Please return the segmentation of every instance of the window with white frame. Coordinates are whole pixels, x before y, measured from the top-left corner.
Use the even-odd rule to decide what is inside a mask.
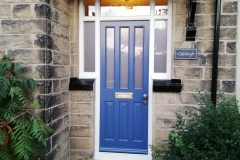
[[[117,21],[140,20],[149,21],[150,25],[150,29],[149,38],[150,36],[149,49],[150,68],[149,72],[152,79],[171,79],[171,19],[172,21],[171,13],[172,9],[171,8],[171,0],[80,0],[80,17],[79,22],[80,30],[79,34],[80,40],[79,48],[80,48],[80,66],[79,78],[97,78],[100,72],[99,68],[100,64],[100,25],[101,21]]]

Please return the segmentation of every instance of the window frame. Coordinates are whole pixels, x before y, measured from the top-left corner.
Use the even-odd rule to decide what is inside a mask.
[[[100,62],[100,22],[103,21],[115,21],[140,20],[144,20],[149,21],[150,25],[149,42],[149,75],[153,80],[156,79],[171,79],[171,66],[172,48],[172,44],[171,46],[172,40],[172,0],[168,0],[168,14],[166,15],[155,15],[155,0],[150,0],[150,15],[146,16],[137,16],[109,17],[101,16],[100,7],[100,0],[95,0],[95,16],[85,16],[84,9],[84,4],[83,0],[80,1],[79,12],[79,78],[82,79],[95,79],[99,77],[100,73],[100,68],[99,70]],[[154,73],[154,63],[155,31],[155,21],[157,20],[167,20],[167,62],[166,73]],[[95,72],[84,72],[84,22],[86,21],[90,21],[95,22]]]

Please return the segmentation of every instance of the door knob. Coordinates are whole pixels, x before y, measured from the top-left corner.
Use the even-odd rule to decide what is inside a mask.
[[[147,94],[143,94],[143,98],[147,99],[145,98],[147,98]]]
[[[147,103],[147,101],[143,101],[144,105],[148,104]]]

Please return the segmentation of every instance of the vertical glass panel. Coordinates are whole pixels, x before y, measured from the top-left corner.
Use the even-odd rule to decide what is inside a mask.
[[[137,16],[146,15],[150,15],[150,0],[112,0],[102,0],[100,1],[101,11],[101,16]]]
[[[84,15],[87,16],[95,16],[95,12],[96,14],[95,9],[95,0],[84,0],[84,13],[85,11]]]
[[[155,0],[155,15],[167,15],[168,13],[168,0]]]
[[[160,21],[155,21],[155,40],[154,57],[154,72],[157,73],[166,73],[167,59],[167,21],[165,20],[158,20]]]
[[[114,28],[106,28],[106,87],[109,88],[114,88],[114,47],[115,49],[114,44]]]
[[[134,85],[135,83],[135,89],[141,89],[143,85],[143,80],[142,82],[143,76],[143,28],[135,28],[135,50],[134,48],[135,54],[135,59],[134,63],[135,61],[134,67],[135,81]]]
[[[84,72],[95,72],[95,22],[84,22]]]
[[[129,47],[129,41],[128,43],[129,37],[129,28],[121,28],[121,43],[120,41],[121,45],[120,48],[121,52],[120,57],[120,88],[123,89],[128,89],[128,63]]]

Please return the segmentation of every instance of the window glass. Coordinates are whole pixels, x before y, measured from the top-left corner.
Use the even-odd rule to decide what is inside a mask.
[[[150,15],[150,0],[138,1],[140,0],[101,0],[100,4],[101,6],[101,16],[137,16],[146,15]]]
[[[95,16],[95,0],[84,0],[84,15],[87,16]]]
[[[95,72],[95,22],[84,22],[84,72]]]
[[[155,39],[154,56],[154,72],[157,73],[166,73],[167,61],[167,21],[165,20],[159,20],[155,21]]]
[[[155,15],[167,15],[168,13],[168,0],[155,0]]]

